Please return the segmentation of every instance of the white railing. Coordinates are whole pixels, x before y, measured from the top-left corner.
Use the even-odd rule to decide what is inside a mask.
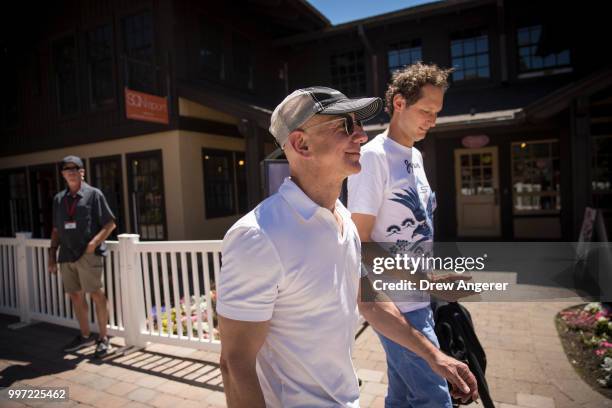
[[[0,312],[8,314],[19,314],[19,302],[17,290],[18,287],[16,269],[16,240],[12,239],[0,238],[0,280],[1,284],[0,289]]]
[[[128,345],[143,346],[149,341],[218,351],[220,346],[214,309],[215,295],[213,284],[218,281],[220,262],[221,241],[139,242],[138,235],[124,234],[119,236],[119,242],[107,241],[108,253],[105,259],[103,279],[109,314],[108,334],[124,336]],[[78,328],[69,297],[64,291],[61,276],[61,268],[59,274],[50,274],[47,270],[49,240],[31,239],[29,233],[18,233],[16,238],[0,238],[0,313],[19,316],[22,322],[40,321]],[[95,306],[87,295],[92,330],[97,331]]]

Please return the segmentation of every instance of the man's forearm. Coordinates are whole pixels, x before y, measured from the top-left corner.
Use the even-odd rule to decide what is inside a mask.
[[[96,247],[105,241],[112,232],[116,227],[116,225],[113,220],[102,227],[102,228],[90,242],[90,243],[95,244]]]
[[[239,408],[246,407],[265,408],[265,402],[254,365],[247,369],[230,364],[225,364],[221,363],[221,370],[224,388],[229,408]]]
[[[361,303],[359,307],[360,311],[363,316],[375,330],[382,334],[396,343],[401,345],[407,348],[428,362],[431,363],[439,351],[423,334],[412,326],[402,315],[398,308],[391,302],[370,302],[366,303]]]
[[[369,269],[373,267],[376,258],[385,258],[394,257],[388,251],[376,243],[372,242],[362,243],[362,263]],[[390,269],[386,269],[380,276],[386,278],[401,279],[417,283],[422,279],[427,279],[427,275],[421,271],[416,271],[402,270],[394,268]],[[374,273],[370,270],[367,273]]]
[[[59,236],[58,232],[56,228],[53,228],[51,234],[49,253],[50,260],[54,260],[56,259],[56,255],[57,249],[59,245]]]

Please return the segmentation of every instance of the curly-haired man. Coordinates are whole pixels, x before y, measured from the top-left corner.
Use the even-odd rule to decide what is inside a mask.
[[[388,129],[363,147],[361,159],[362,171],[348,178],[348,206],[362,242],[391,242],[393,247],[412,251],[419,246],[426,246],[433,241],[433,213],[435,209],[435,195],[431,190],[425,174],[421,153],[414,147],[414,143],[424,139],[429,129],[435,126],[437,115],[441,109],[450,71],[431,65],[417,63],[395,73],[386,93],[386,108],[391,117]],[[360,311],[367,320],[381,308],[388,308],[397,317],[386,322],[372,321],[372,325],[379,335],[387,357],[389,383],[385,407],[453,407],[445,377],[454,385],[453,395],[462,399],[477,398],[476,381],[465,364],[445,356],[439,349],[439,344],[435,333],[429,293],[415,291],[392,302],[360,302]],[[363,257],[367,258],[364,245]]]

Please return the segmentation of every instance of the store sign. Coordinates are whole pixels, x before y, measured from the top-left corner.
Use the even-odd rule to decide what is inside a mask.
[[[464,147],[469,148],[480,148],[488,145],[490,141],[489,137],[486,135],[470,135],[462,138],[461,142]]]
[[[126,118],[131,119],[167,124],[169,123],[167,98],[131,90],[126,87],[125,91]]]

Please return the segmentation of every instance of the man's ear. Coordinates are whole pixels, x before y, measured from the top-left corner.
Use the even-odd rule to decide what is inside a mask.
[[[309,144],[305,132],[300,130],[296,130],[291,132],[286,143],[290,145],[293,151],[297,153],[300,156],[304,157],[308,157],[311,155],[311,151],[309,149]]]
[[[393,98],[393,104],[394,110],[398,110],[399,111],[405,108],[406,104],[406,101],[404,97],[400,94],[396,94]]]

